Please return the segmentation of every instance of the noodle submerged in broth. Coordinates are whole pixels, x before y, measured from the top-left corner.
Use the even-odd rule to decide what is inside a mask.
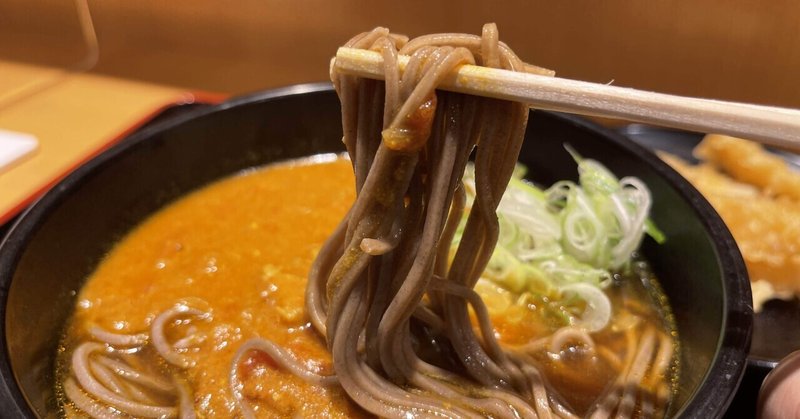
[[[571,237],[547,242],[548,249],[561,243],[576,256],[559,256],[559,267],[582,267],[611,260],[607,274],[589,285],[561,275],[542,293],[539,288],[512,289],[485,276],[487,265],[496,266],[496,245],[503,232],[497,212],[514,171],[529,112],[526,105],[437,91],[436,86],[453,68],[466,63],[519,71],[530,69],[499,41],[494,25],[486,25],[481,36],[448,34],[423,36],[410,41],[381,28],[354,37],[346,46],[381,51],[386,64],[386,83],[333,73],[332,77],[342,103],[343,139],[350,158],[323,163],[295,162],[224,180],[192,194],[152,217],[117,245],[83,288],[59,356],[59,394],[66,415],[160,417],[230,416],[251,417],[317,416],[464,417],[649,417],[665,415],[677,375],[675,333],[664,298],[643,261],[630,261],[631,251],[642,237],[649,200],[641,199],[647,188],[625,178],[609,198],[612,209],[597,216],[585,211],[573,211]],[[584,245],[592,217],[611,222],[606,253]],[[567,208],[585,192],[561,183],[558,196]],[[601,322],[585,323],[582,316],[606,310],[611,315]],[[395,64],[400,53],[412,56],[402,76]],[[472,153],[475,161],[468,193],[463,180]],[[527,246],[545,246],[537,235]],[[548,271],[543,263],[526,269]]]

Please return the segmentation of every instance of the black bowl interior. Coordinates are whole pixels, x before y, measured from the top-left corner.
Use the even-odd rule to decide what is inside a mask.
[[[197,109],[140,131],[70,175],[21,216],[0,247],[0,306],[4,313],[0,361],[0,408],[4,412],[45,416],[52,412],[54,357],[65,320],[70,316],[77,290],[114,243],[139,222],[179,196],[219,178],[255,166],[311,154],[342,151],[339,102],[328,85],[304,85],[241,98],[219,106]],[[643,248],[670,299],[676,317],[681,343],[681,378],[672,413],[688,417],[708,418],[722,415],[738,385],[743,370],[751,326],[751,302],[745,269],[730,235],[711,208],[695,190],[644,148],[579,118],[545,112],[533,112],[520,160],[532,169],[531,179],[544,184],[576,176],[575,164],[562,146],[567,141],[584,156],[600,160],[619,175],[637,175],[654,191],[653,218],[669,238],[661,247],[646,239]]]

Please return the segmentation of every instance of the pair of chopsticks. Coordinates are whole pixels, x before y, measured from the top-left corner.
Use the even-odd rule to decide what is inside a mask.
[[[800,110],[677,96],[614,86],[470,65],[463,65],[446,78],[440,89],[454,92],[514,101],[526,103],[535,108],[592,116],[613,118],[707,133],[719,133],[748,139],[789,150],[800,151]],[[372,79],[383,79],[383,58],[378,52],[340,47],[332,64],[339,72]],[[402,55],[399,59],[400,71],[405,68],[409,58]]]

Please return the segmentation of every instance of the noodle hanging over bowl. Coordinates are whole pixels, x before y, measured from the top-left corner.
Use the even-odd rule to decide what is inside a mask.
[[[332,72],[331,77],[342,104],[343,139],[354,175],[356,200],[319,250],[309,269],[302,316],[323,340],[332,368],[319,368],[282,342],[239,332],[227,376],[230,413],[247,418],[260,417],[259,399],[246,390],[254,359],[302,380],[310,388],[339,389],[366,414],[397,418],[420,417],[653,417],[666,415],[676,375],[676,342],[663,296],[650,298],[657,286],[644,261],[630,259],[645,229],[650,200],[645,184],[630,178],[605,182],[610,173],[589,173],[612,193],[609,210],[589,211],[582,202],[598,203],[573,184],[560,183],[550,190],[541,211],[570,210],[575,195],[580,203],[569,219],[572,237],[561,237],[558,218],[549,213],[546,240],[538,233],[512,245],[521,253],[500,254],[498,241],[506,242],[504,226],[521,214],[498,216],[498,211],[517,208],[507,201],[510,181],[522,189],[534,187],[520,182],[517,160],[525,134],[529,109],[525,104],[440,91],[436,87],[460,65],[468,64],[545,74],[549,71],[522,62],[499,38],[495,24],[486,24],[481,36],[454,34],[425,35],[411,40],[380,27],[352,38],[345,46],[381,52],[385,65],[385,82]],[[150,331],[127,334],[107,331],[96,324],[84,327],[84,337],[66,339],[71,361],[60,380],[68,414],[83,412],[93,417],[195,417],[201,398],[190,379],[202,365],[192,355],[217,336],[214,302],[185,296],[175,305],[146,320]],[[509,275],[521,275],[533,282],[523,287],[490,284],[485,277],[494,275],[507,282]],[[574,255],[556,255],[542,263],[541,251],[561,247],[581,250]],[[593,276],[592,284],[574,280],[574,271],[586,268]],[[402,74],[397,63],[400,55],[411,56]],[[596,247],[613,242],[607,253],[597,253]],[[529,338],[507,339],[516,329]],[[527,325],[532,316],[544,319],[541,325]],[[596,226],[610,221],[615,227],[606,231]],[[590,166],[575,156],[584,172]],[[281,314],[293,318],[296,308]],[[559,278],[543,282],[545,275]]]
[[[309,278],[306,305],[315,327],[327,340],[341,385],[360,406],[380,416],[404,417],[408,414],[511,417],[536,415],[535,406],[545,410],[567,411],[556,398],[549,398],[536,368],[501,348],[494,338],[488,316],[480,316],[481,339],[474,334],[467,307],[471,304],[477,313],[487,313],[473,289],[494,250],[499,228],[495,212],[514,169],[525,132],[528,108],[523,104],[434,91],[438,83],[458,65],[475,64],[523,72],[525,65],[499,40],[495,25],[486,25],[482,37],[463,35],[421,37],[407,43],[382,28],[355,37],[347,47],[378,49],[385,58],[386,83],[333,74],[334,83],[342,101],[344,141],[354,165],[358,197],[349,214],[319,254]],[[411,318],[424,322],[447,339],[474,383],[422,360],[412,344],[425,339],[413,336]],[[446,263],[456,225],[460,221],[465,199],[461,178],[474,147],[477,195],[462,241],[450,266]],[[401,79],[398,73],[397,54],[412,56]],[[530,395],[540,396],[532,406],[528,400]],[[358,349],[363,334],[364,351]]]
[[[340,384],[359,405],[379,416],[405,417],[409,414],[508,417],[565,414],[569,412],[557,395],[547,390],[538,369],[521,353],[505,350],[496,340],[485,306],[474,288],[495,249],[500,227],[495,213],[515,167],[526,128],[528,109],[524,104],[435,91],[437,84],[460,64],[474,64],[520,72],[528,68],[499,38],[494,24],[484,26],[482,37],[466,35],[430,35],[408,41],[381,28],[354,37],[346,47],[380,50],[385,62],[385,83],[332,73],[332,78],[342,102],[344,141],[354,166],[359,198],[323,249],[312,267],[305,304],[316,329],[327,339]],[[414,335],[412,321],[421,322],[450,345],[471,380],[423,360],[414,345],[431,337]],[[451,265],[447,263],[453,234],[464,210],[465,192],[461,178],[474,148],[477,195]],[[655,346],[646,340],[636,364],[633,380],[644,373]],[[412,56],[402,77],[398,73],[397,54]],[[480,336],[474,333],[468,310],[471,305],[478,317]],[[599,415],[614,407],[613,396],[596,410]]]

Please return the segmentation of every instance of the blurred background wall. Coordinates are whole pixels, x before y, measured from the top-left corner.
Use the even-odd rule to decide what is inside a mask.
[[[235,94],[294,83],[327,80],[328,61],[338,46],[355,33],[380,25],[408,35],[446,31],[479,33],[483,22],[497,22],[502,38],[526,61],[557,70],[559,76],[679,94],[800,107],[800,2],[793,0],[669,0],[635,1],[630,0],[576,1],[563,0],[461,1],[408,0],[400,2],[332,0],[88,0],[98,38],[100,57],[92,72],[196,89]],[[0,0],[0,59],[67,67],[81,60],[86,52],[73,0]]]

